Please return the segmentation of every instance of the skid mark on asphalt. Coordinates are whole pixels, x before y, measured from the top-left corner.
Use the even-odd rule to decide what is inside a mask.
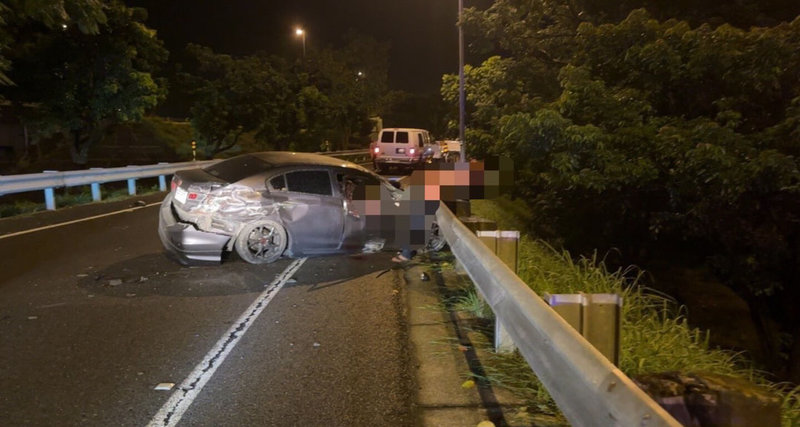
[[[149,423],[147,427],[158,427],[175,426],[200,392],[230,352],[272,299],[284,285],[300,268],[307,258],[301,258],[291,263],[281,274],[276,277],[221,338],[201,362],[194,369]]]

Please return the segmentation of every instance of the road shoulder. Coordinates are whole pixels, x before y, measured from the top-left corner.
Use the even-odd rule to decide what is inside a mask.
[[[412,263],[396,271],[403,276],[407,285],[405,296],[408,313],[408,323],[412,365],[415,370],[417,386],[415,401],[417,426],[474,426],[509,425],[508,415],[518,409],[522,403],[503,390],[496,390],[489,384],[482,381],[470,381],[480,364],[479,355],[470,341],[471,336],[461,323],[457,314],[448,311],[443,304],[443,287],[456,280],[456,276],[448,274],[442,275],[427,265]]]

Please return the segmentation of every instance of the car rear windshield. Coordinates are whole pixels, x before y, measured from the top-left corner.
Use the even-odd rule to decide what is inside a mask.
[[[222,161],[206,168],[205,171],[214,176],[231,183],[236,182],[247,177],[263,172],[270,169],[272,165],[262,160],[252,156],[240,156]]]
[[[381,133],[381,138],[380,142],[390,143],[394,142],[394,132],[392,131],[385,131]]]

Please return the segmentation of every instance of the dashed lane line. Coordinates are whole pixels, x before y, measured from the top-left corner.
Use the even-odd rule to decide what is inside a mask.
[[[23,235],[45,230],[59,227],[91,220],[114,215],[131,212],[153,206],[162,204],[160,202],[156,202],[145,205],[113,212],[79,219],[51,225],[10,233],[8,234],[0,235],[0,240],[7,238]]]
[[[146,427],[164,427],[175,426],[200,392],[230,352],[268,304],[288,280],[292,278],[306,260],[306,258],[300,258],[291,263],[281,274],[276,277],[219,340],[216,344],[177,389],[150,422]]]

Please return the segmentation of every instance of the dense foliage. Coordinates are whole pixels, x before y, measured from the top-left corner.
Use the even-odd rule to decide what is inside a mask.
[[[86,164],[89,147],[101,140],[113,124],[137,121],[163,98],[165,89],[153,74],[166,59],[167,53],[153,31],[142,25],[147,13],[142,9],[129,8],[118,1],[103,2],[73,0],[57,2],[30,1],[15,1],[3,10],[2,52],[9,80],[3,91],[6,99],[12,102],[17,115],[27,124],[36,138],[63,134],[70,142],[73,161],[80,165]]]
[[[537,207],[539,235],[561,238],[567,247],[578,249],[619,247],[635,262],[645,262],[657,255],[676,256],[684,262],[704,261],[766,317],[765,303],[793,335],[797,352],[800,348],[800,319],[793,308],[800,299],[800,222],[800,174],[798,167],[800,124],[800,18],[766,27],[738,28],[716,18],[713,23],[692,24],[710,12],[701,10],[684,19],[657,20],[645,9],[634,9],[619,22],[595,9],[576,9],[573,2],[528,2],[508,0],[495,2],[487,11],[471,11],[466,21],[479,41],[476,46],[497,46],[504,54],[467,69],[469,110],[468,137],[471,153],[512,155],[517,163],[519,193]],[[441,91],[446,99],[456,100],[455,76],[446,77]],[[730,9],[729,16],[742,18],[741,9]],[[773,342],[773,354],[781,349]],[[665,8],[652,7],[661,15]]]
[[[186,68],[193,71],[182,74],[182,80],[193,98],[191,114],[199,145],[208,157],[232,149],[241,149],[238,145],[241,135],[253,133],[258,146],[249,148],[309,151],[329,149],[347,149],[352,138],[356,140],[364,147],[371,128],[369,118],[381,110],[387,91],[388,47],[369,38],[348,33],[345,47],[341,49],[312,50],[302,61],[290,63],[280,58],[255,55],[236,57],[215,53],[207,48],[191,45],[188,49],[195,62]]]
[[[66,141],[75,167],[86,167],[90,148],[107,138],[116,125],[140,121],[144,114],[153,110],[167,96],[167,80],[158,76],[168,54],[155,32],[144,25],[145,9],[127,7],[119,0],[11,0],[0,5],[0,100],[9,101],[3,115],[17,117],[25,129],[26,148],[44,141]],[[342,48],[310,49],[307,55],[293,62],[260,54],[235,57],[195,45],[187,46],[189,60],[181,64],[171,64],[181,71],[169,83],[175,99],[191,98],[191,107],[179,113],[190,115],[200,155],[211,156],[228,151],[282,149],[306,151],[346,149],[353,143],[363,148],[367,145],[374,121],[388,100],[388,45],[352,32],[345,34]]]

